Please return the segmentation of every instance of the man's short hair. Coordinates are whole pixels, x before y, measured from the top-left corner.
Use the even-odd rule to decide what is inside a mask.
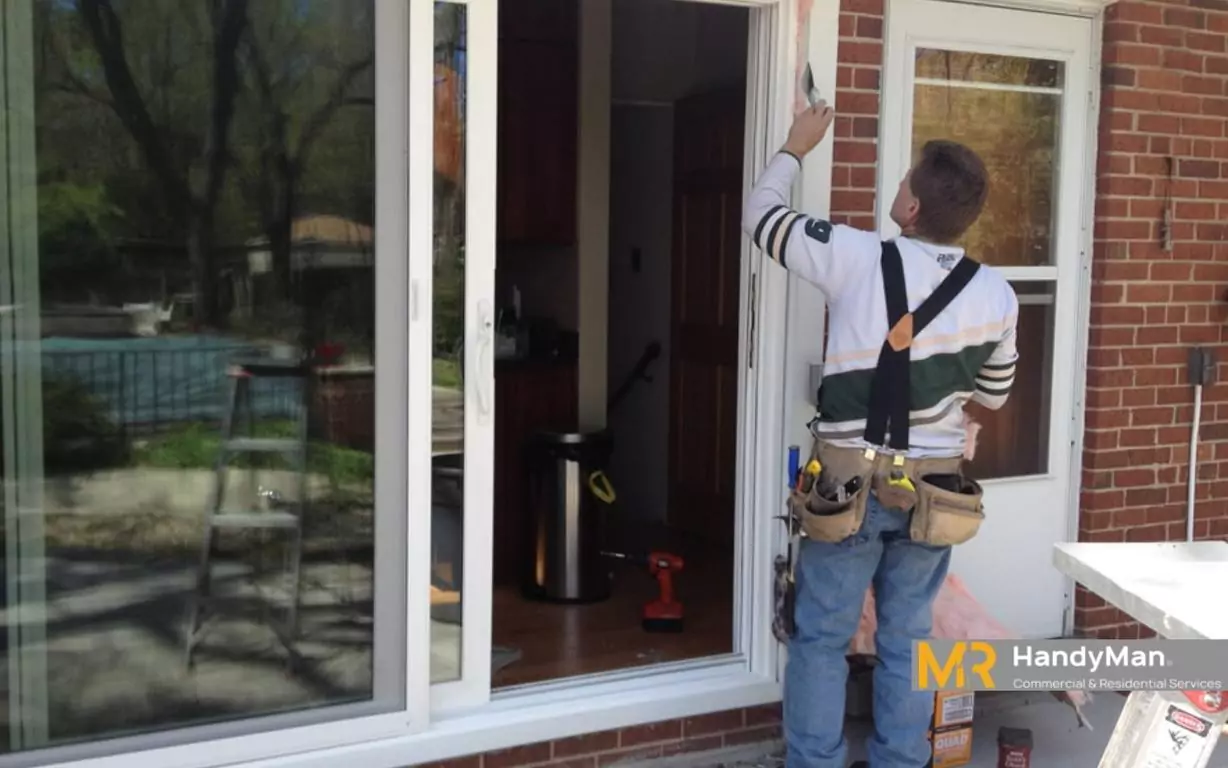
[[[982,160],[974,151],[959,143],[947,140],[931,140],[923,146],[921,156],[910,175],[910,189],[921,205],[915,227],[919,235],[940,243],[952,243],[964,234],[980,215],[988,194],[989,186],[986,168]]]

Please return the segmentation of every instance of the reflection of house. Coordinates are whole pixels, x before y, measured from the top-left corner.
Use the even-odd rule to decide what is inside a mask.
[[[312,215],[296,219],[291,223],[290,242],[290,266],[292,272],[311,269],[361,268],[370,270],[373,266],[373,229],[369,226],[333,215]],[[273,269],[273,254],[267,236],[248,240],[248,275],[270,274]]]
[[[372,227],[335,215],[309,215],[294,220],[291,225],[289,263],[291,279],[296,285],[296,293],[306,305],[317,305],[322,291],[334,293],[338,290],[363,291],[373,275],[374,256]],[[235,265],[234,283],[236,313],[250,317],[253,307],[270,305],[259,298],[263,284],[270,280],[274,272],[274,251],[267,236],[247,240],[245,258]],[[320,270],[328,270],[319,281],[309,279]],[[358,301],[361,296],[353,296],[351,300]]]

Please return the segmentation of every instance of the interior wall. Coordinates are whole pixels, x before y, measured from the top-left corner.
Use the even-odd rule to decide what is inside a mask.
[[[651,368],[652,382],[639,382],[608,420],[616,446],[610,469],[619,494],[621,516],[643,522],[665,520],[668,491],[668,445],[670,422],[670,340],[673,201],[672,178],[674,138],[672,102],[682,97],[744,80],[747,56],[748,12],[740,8],[663,0],[618,0],[614,5],[613,32],[610,249],[609,254],[609,392],[614,393],[650,341],[660,341],[663,351]]]

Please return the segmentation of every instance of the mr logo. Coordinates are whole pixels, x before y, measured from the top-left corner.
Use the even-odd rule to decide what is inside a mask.
[[[914,657],[916,668],[915,677],[918,689],[925,690],[935,687],[942,689],[964,689],[967,684],[967,670],[979,677],[982,688],[993,689],[997,687],[991,673],[996,661],[996,652],[989,643],[981,641],[956,641],[944,661],[939,662],[932,643],[928,641],[918,641]],[[974,662],[968,656],[970,651],[980,655],[980,662]],[[954,685],[949,684],[954,673]]]

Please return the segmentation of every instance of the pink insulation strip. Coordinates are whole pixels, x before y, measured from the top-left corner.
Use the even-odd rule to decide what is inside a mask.
[[[794,77],[795,100],[794,109],[795,115],[809,107],[805,94],[800,86],[802,74],[809,58],[808,41],[808,23],[813,0],[798,0],[797,6],[796,47],[796,63]]]

